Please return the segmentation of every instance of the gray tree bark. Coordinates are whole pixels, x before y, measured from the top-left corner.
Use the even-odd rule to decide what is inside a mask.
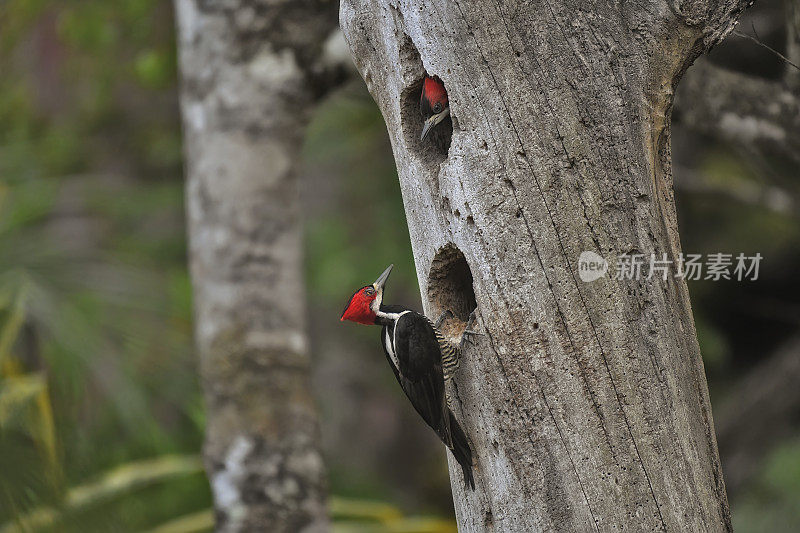
[[[213,492],[218,531],[290,532],[327,530],[324,471],[319,445],[318,424],[309,384],[309,355],[305,330],[301,251],[301,225],[295,169],[305,127],[316,99],[331,85],[332,77],[321,63],[323,42],[336,25],[335,5],[327,1],[255,0],[177,0],[180,58],[183,81],[181,94],[187,165],[187,208],[190,243],[189,254],[194,289],[197,343],[208,416],[205,447],[205,464]]]
[[[454,408],[474,446],[478,491],[464,492],[457,466],[449,457],[457,520],[463,531],[601,531],[614,530],[724,531],[732,529],[706,384],[685,282],[671,278],[614,279],[607,276],[590,284],[582,282],[576,269],[580,253],[592,250],[612,262],[624,252],[679,260],[680,247],[672,188],[670,144],[670,115],[675,86],[693,59],[728,34],[745,1],[648,1],[641,3],[532,2],[469,0],[341,0],[340,22],[359,70],[383,114],[393,146],[425,309],[432,318],[448,307],[462,320],[476,307],[486,336],[465,351],[453,388]],[[422,122],[417,109],[423,71],[441,77],[448,91],[453,123],[452,142],[443,148],[418,141]]]

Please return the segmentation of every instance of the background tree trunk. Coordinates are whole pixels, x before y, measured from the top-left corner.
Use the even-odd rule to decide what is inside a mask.
[[[463,320],[476,305],[487,335],[465,354],[455,381],[456,411],[475,447],[477,492],[464,492],[457,469],[450,457],[457,518],[462,531],[578,531],[622,529],[686,531],[731,529],[706,384],[685,283],[674,279],[599,280],[587,285],[578,278],[577,261],[582,251],[595,251],[613,263],[624,252],[679,259],[680,248],[672,189],[669,127],[674,88],[691,61],[730,31],[745,2],[649,1],[644,5],[466,0],[397,1],[342,0],[341,24],[357,66],[384,116],[394,150],[425,310],[432,317],[449,307]],[[417,109],[423,71],[442,77],[449,94],[453,125],[452,144],[441,148],[418,141],[422,122]]]
[[[218,530],[288,532],[325,530],[327,525],[323,465],[319,447],[318,423],[310,391],[308,350],[304,319],[303,269],[301,259],[301,224],[295,168],[306,124],[316,100],[335,80],[320,63],[324,41],[336,24],[335,3],[321,1],[235,0],[231,2],[177,0],[181,70],[183,75],[182,99],[188,176],[187,195],[191,269],[194,287],[197,338],[208,415],[204,458],[214,497]]]

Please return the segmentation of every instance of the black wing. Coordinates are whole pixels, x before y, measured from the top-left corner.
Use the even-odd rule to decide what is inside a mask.
[[[449,411],[446,403],[444,379],[441,354],[432,325],[424,316],[412,311],[404,314],[395,322],[394,335],[394,344],[400,372],[395,374],[401,386],[412,404],[428,425],[434,429],[439,437],[448,447],[452,447]]]

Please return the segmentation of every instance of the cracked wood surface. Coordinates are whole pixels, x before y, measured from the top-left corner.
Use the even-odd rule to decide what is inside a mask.
[[[487,335],[465,351],[455,378],[456,412],[475,448],[477,492],[464,492],[453,459],[449,458],[457,519],[462,531],[723,531],[731,529],[705,378],[685,283],[672,279],[615,280],[605,277],[588,285],[577,276],[577,259],[585,249],[597,252],[613,263],[623,252],[679,258],[680,248],[672,189],[669,120],[675,86],[693,59],[729,33],[745,2],[646,2],[642,5],[573,2],[341,0],[340,21],[356,65],[383,114],[394,151],[422,295],[436,294],[440,276],[427,277],[436,253],[451,243],[463,253],[471,270],[480,324]],[[420,143],[417,103],[423,70],[444,80],[450,101],[453,130],[450,150]],[[427,315],[435,317],[442,311],[435,299],[423,298]]]

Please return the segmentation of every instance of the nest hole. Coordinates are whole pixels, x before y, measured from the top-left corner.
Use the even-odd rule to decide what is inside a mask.
[[[452,142],[453,128],[452,114],[432,129],[425,140],[420,139],[424,123],[424,119],[420,109],[420,102],[422,90],[423,75],[421,74],[418,80],[403,92],[401,108],[401,117],[406,145],[412,150],[419,154],[422,159],[431,165],[438,165],[446,160]]]
[[[435,319],[447,310],[451,311],[459,321],[466,322],[477,306],[473,285],[473,277],[469,266],[464,255],[454,244],[450,243],[441,248],[436,254],[431,264],[428,280],[427,291],[428,300],[431,305]]]
[[[418,51],[410,37],[405,35],[400,47],[400,57],[404,78],[412,81],[406,86],[401,95],[401,123],[405,142],[408,147],[420,155],[422,159],[432,166],[440,164],[447,158],[452,139],[453,129],[453,121],[452,114],[435,127],[423,142],[420,138],[424,123],[424,119],[420,110],[420,102],[425,71]]]

